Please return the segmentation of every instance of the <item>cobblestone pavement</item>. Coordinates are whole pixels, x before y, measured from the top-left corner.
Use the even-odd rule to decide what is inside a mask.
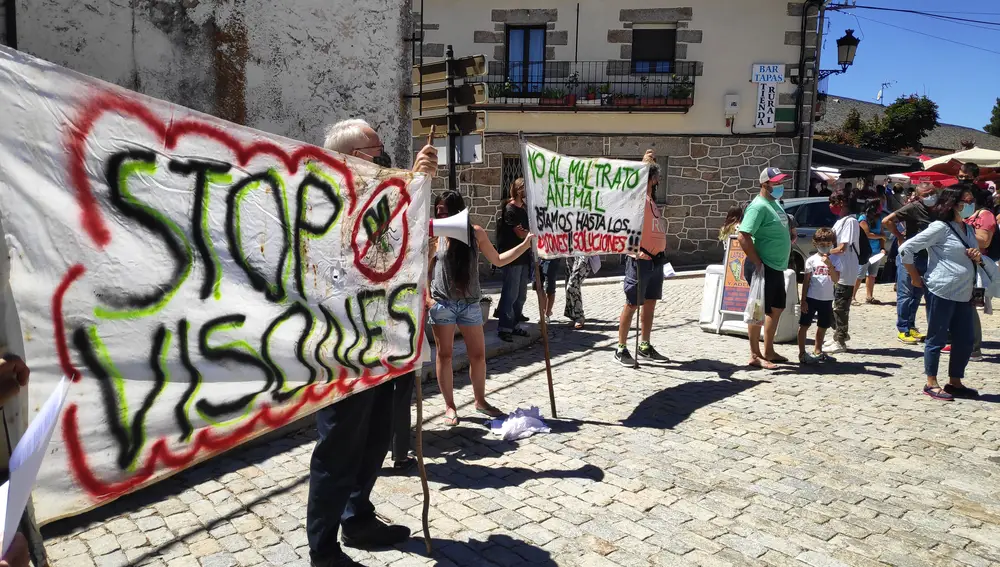
[[[746,370],[746,339],[705,334],[697,326],[702,279],[668,282],[657,312],[653,341],[675,362],[633,370],[618,367],[611,357],[622,294],[618,284],[584,288],[590,324],[583,332],[553,329],[552,358],[560,420],[550,420],[554,432],[511,443],[492,439],[466,404],[463,424],[450,430],[441,424],[442,403],[433,386],[425,386],[426,449],[432,494],[431,524],[435,553],[426,558],[421,540],[383,552],[348,552],[367,565],[584,566],[712,565],[911,565],[1000,565],[1000,378],[996,372],[1000,343],[998,318],[984,317],[987,362],[971,364],[967,383],[985,391],[982,400],[944,404],[921,395],[921,351],[894,341],[894,306],[855,306],[852,319],[853,353],[840,356],[840,363],[805,372],[792,365],[773,372]],[[45,528],[55,567],[131,565],[212,567],[269,565],[308,566],[304,526],[308,463],[315,433],[309,429],[249,450],[236,451],[85,516]],[[489,360],[490,401],[508,410],[537,404],[549,414],[541,346]],[[386,476],[375,487],[379,513],[419,531],[421,504],[418,478]],[[472,403],[467,378],[456,393],[460,403]],[[878,297],[891,301],[891,286],[879,286]],[[778,351],[792,357],[795,346],[785,344]]]

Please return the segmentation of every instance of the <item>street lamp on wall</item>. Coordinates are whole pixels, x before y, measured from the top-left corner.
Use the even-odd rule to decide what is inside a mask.
[[[842,69],[820,70],[817,77],[820,81],[832,75],[841,74],[845,73],[849,67],[853,65],[860,39],[854,36],[854,30],[848,28],[845,35],[837,40],[838,52],[838,63]]]

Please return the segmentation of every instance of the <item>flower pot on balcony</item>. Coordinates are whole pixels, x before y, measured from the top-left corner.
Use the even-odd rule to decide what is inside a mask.
[[[566,105],[566,98],[539,98],[539,104],[545,106],[562,106]]]
[[[670,106],[674,106],[689,107],[693,106],[693,97],[688,97],[686,98],[670,98],[666,99],[666,105]]]
[[[575,106],[577,102],[577,95],[573,94],[569,94],[571,95],[566,95],[564,99],[566,105],[571,106]]]
[[[613,102],[614,106],[634,106],[638,105],[638,97],[621,97],[619,98],[615,98]]]
[[[652,97],[641,99],[641,106],[662,106],[666,105],[666,99],[663,97]]]
[[[591,101],[595,101],[597,98],[597,93],[587,93],[586,96],[586,100]]]

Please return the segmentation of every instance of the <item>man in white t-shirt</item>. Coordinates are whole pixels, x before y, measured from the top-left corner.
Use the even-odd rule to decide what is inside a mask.
[[[859,268],[860,222],[856,219],[857,199],[848,197],[843,193],[838,192],[829,197],[831,211],[840,218],[833,226],[837,244],[830,253],[839,257],[840,263],[839,278],[834,286],[834,321],[835,331],[833,341],[824,346],[824,350],[831,353],[844,352],[848,349],[846,343],[850,340],[849,329],[849,318],[854,284],[858,278]]]

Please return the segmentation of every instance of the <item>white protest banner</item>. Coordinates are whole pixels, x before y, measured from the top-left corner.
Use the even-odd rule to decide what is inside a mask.
[[[639,162],[602,158],[587,158],[564,156],[527,142],[521,145],[530,229],[536,236],[538,256],[543,259],[573,256],[634,253],[638,251],[643,223],[649,165]]]
[[[11,258],[9,277],[31,375],[32,415],[65,375],[74,380],[33,495],[40,523],[75,514],[165,477],[352,394],[411,370],[421,356],[430,185],[424,176],[393,170],[236,125],[89,78],[11,50],[0,48],[0,209]]]

